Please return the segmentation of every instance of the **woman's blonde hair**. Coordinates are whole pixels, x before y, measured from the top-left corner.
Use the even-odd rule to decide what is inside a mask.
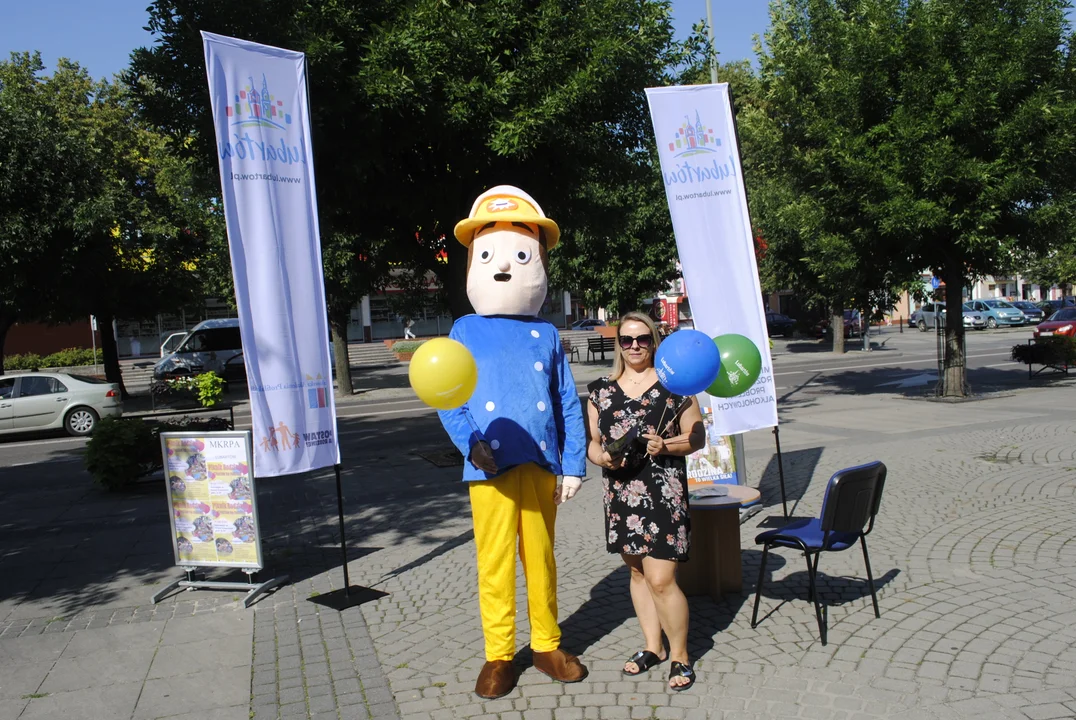
[[[620,330],[625,322],[630,321],[639,322],[647,326],[652,337],[652,344],[650,350],[650,361],[653,366],[654,356],[661,339],[657,327],[652,318],[645,314],[637,311],[632,311],[623,315],[619,320],[617,331],[615,353],[612,371],[610,375],[610,380],[616,380],[624,373],[625,363],[623,356],[623,350],[620,345]]]

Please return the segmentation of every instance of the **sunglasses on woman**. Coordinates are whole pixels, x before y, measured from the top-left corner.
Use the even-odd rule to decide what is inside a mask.
[[[653,340],[651,333],[637,336],[631,336],[623,335],[619,336],[619,343],[622,349],[630,349],[636,341],[641,349],[645,349],[651,347]]]

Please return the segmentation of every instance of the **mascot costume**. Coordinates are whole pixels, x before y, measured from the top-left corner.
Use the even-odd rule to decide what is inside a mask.
[[[559,240],[559,228],[527,193],[512,186],[497,186],[477,198],[468,217],[455,225],[455,237],[468,248],[467,295],[477,313],[457,319],[449,336],[468,347],[478,366],[477,387],[466,407],[440,412],[442,424],[465,458],[463,480],[468,482],[477,554],[480,610],[484,634],[486,659],[474,692],[482,698],[499,698],[515,688],[516,543],[526,579],[534,667],[558,682],[579,682],[588,673],[577,657],[560,649],[554,550],[556,506],[575,495],[585,474],[585,428],[574,380],[556,328],[537,316],[546,297],[548,252]]]

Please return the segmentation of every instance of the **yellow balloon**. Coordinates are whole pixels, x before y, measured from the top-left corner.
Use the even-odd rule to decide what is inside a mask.
[[[473,355],[463,344],[455,340],[441,337],[424,342],[413,354],[409,370],[409,383],[421,401],[439,410],[448,410],[460,407],[469,400],[475,389],[477,381],[477,367]]]

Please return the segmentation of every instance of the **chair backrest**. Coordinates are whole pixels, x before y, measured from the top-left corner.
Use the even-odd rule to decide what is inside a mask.
[[[869,525],[864,533],[869,533],[873,526],[875,516],[878,512],[887,470],[883,463],[876,461],[870,463],[840,470],[833,475],[828,484],[821,512],[821,529],[825,532],[864,532],[864,527]]]

